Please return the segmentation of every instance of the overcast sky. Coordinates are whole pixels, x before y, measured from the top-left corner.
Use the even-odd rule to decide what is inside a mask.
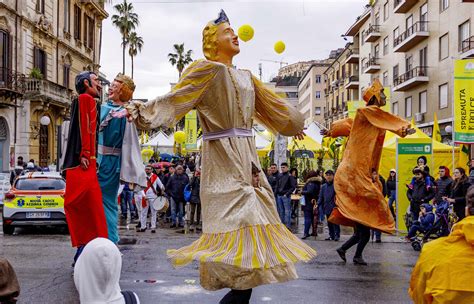
[[[193,59],[203,58],[201,39],[201,31],[208,21],[216,18],[221,8],[225,10],[235,31],[243,24],[250,24],[256,32],[252,41],[240,43],[241,52],[233,61],[238,68],[248,69],[258,76],[258,64],[263,63],[263,80],[267,81],[278,72],[279,64],[259,60],[264,59],[291,63],[308,60],[327,58],[330,50],[343,47],[346,43],[341,36],[362,12],[367,0],[293,0],[281,1],[259,0],[250,1],[166,0],[132,0],[135,10],[141,21],[136,33],[144,38],[144,48],[135,59],[134,78],[137,88],[134,98],[152,98],[170,91],[170,82],[177,82],[178,72],[169,62],[167,56],[173,49],[173,44],[184,43],[186,49],[193,49]],[[103,24],[103,37],[101,66],[108,79],[112,79],[117,73],[122,71],[122,60],[121,37],[119,31],[113,27],[110,16]],[[278,39],[286,43],[286,51],[280,55],[274,53],[273,46]],[[130,75],[131,69],[130,56],[126,56],[126,73]],[[107,10],[111,16],[116,12],[109,3]],[[113,0],[114,5],[122,0]]]

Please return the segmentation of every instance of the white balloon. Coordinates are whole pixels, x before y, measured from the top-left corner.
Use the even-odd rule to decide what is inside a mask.
[[[447,125],[445,128],[446,133],[452,133],[453,130],[451,125]]]

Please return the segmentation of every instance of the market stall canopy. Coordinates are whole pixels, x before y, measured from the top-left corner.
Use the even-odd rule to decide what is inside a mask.
[[[160,147],[173,147],[174,145],[174,141],[172,136],[168,137],[164,133],[160,131],[152,138],[146,143],[141,146]]]
[[[312,122],[304,131],[304,132],[318,143],[322,143],[323,136],[320,134],[321,128],[314,122]]]

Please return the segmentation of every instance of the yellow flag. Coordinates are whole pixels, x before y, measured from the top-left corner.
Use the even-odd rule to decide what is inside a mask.
[[[465,169],[467,173],[469,168],[468,166],[470,154],[469,151],[469,145],[461,144],[460,146],[459,157],[458,166]]]
[[[411,124],[411,128],[415,128],[416,126],[414,119],[414,117],[412,117]]]
[[[434,114],[434,119],[432,135],[432,139],[436,141],[441,142],[442,140],[437,117],[436,112]]]

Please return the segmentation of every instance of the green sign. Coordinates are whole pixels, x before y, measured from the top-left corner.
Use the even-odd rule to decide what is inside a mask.
[[[398,154],[415,154],[419,155],[424,154],[431,154],[432,150],[432,146],[431,143],[427,144],[423,143],[399,143],[398,150]]]

